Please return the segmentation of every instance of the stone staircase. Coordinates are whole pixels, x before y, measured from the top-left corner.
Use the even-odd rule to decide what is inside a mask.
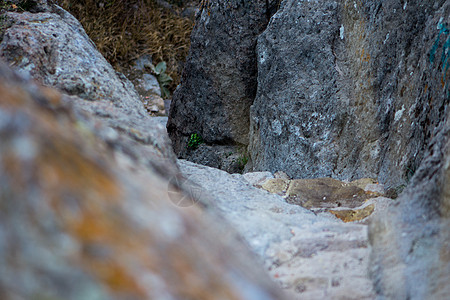
[[[178,160],[180,170],[187,179],[186,184],[187,189],[195,190],[203,205],[219,212],[243,237],[253,252],[257,254],[264,264],[271,277],[288,293],[290,299],[373,299],[375,296],[369,274],[369,264],[370,246],[368,240],[368,220],[375,214],[383,213],[392,200],[382,197],[382,186],[369,179],[360,180],[348,183],[328,178],[291,180],[284,178],[275,178],[270,172],[258,172],[243,174],[232,174],[216,169],[183,160]]]

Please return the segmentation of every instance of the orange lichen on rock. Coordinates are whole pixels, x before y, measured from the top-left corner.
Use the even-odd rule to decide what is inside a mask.
[[[365,49],[362,49],[361,52],[360,56],[361,60],[361,61],[365,62],[369,62],[371,58],[371,57],[369,53],[365,53]]]
[[[353,222],[362,220],[366,218],[372,214],[375,209],[374,203],[360,209],[341,209],[343,210],[330,209],[329,212],[345,222]]]
[[[126,229],[120,217],[116,216],[114,210],[120,210],[117,204],[124,199],[119,184],[109,169],[93,159],[98,154],[88,145],[75,144],[81,138],[74,127],[66,126],[65,122],[57,119],[33,101],[27,92],[20,88],[0,83],[0,107],[10,112],[13,117],[18,114],[24,114],[24,120],[31,124],[22,129],[23,138],[31,149],[9,149],[1,158],[2,166],[12,179],[11,186],[19,194],[21,189],[28,186],[30,178],[35,178],[38,185],[37,191],[40,196],[40,205],[53,209],[60,225],[71,237],[79,243],[82,251],[74,254],[72,259],[94,275],[113,291],[143,298],[145,294],[136,277],[123,265],[124,261],[116,254],[121,253],[134,252],[126,242],[133,233]],[[50,106],[60,104],[60,94],[48,88],[40,89]],[[107,257],[95,255],[95,245],[107,252]],[[31,164],[20,157],[20,151],[28,151]]]
[[[81,286],[88,292],[100,293],[99,299],[160,299],[164,298],[189,300],[236,299],[248,299],[247,287],[258,295],[272,295],[266,299],[284,299],[272,286],[270,281],[259,281],[258,276],[247,276],[254,266],[226,249],[225,241],[217,240],[216,228],[205,220],[209,217],[198,207],[177,210],[169,198],[166,179],[149,168],[138,165],[131,167],[117,158],[127,154],[116,153],[114,147],[104,142],[90,126],[92,116],[84,115],[80,118],[81,111],[74,112],[56,90],[33,86],[29,90],[19,83],[1,79],[4,66],[0,64],[0,216],[0,238],[6,237],[6,247],[0,247],[0,263],[8,272],[8,277],[21,278],[23,273],[39,272],[39,276],[32,276],[36,287],[20,293],[25,300],[29,294],[41,293],[58,298],[69,290],[79,290]],[[8,298],[13,285],[4,287],[6,279],[0,274],[1,298]],[[13,253],[20,248],[19,254],[8,257],[5,253]],[[94,124],[98,125],[101,121],[95,119]]]

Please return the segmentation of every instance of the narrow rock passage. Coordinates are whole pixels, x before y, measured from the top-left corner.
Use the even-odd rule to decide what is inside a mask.
[[[374,299],[374,293],[368,272],[370,248],[367,233],[367,225],[350,223],[345,223],[328,213],[315,214],[305,208],[287,203],[284,198],[252,186],[241,174],[229,174],[223,171],[179,159],[178,163],[181,171],[188,180],[201,187],[200,197],[202,202],[216,208],[236,229],[248,243],[250,247],[264,263],[266,269],[274,280],[284,288],[292,299]]]

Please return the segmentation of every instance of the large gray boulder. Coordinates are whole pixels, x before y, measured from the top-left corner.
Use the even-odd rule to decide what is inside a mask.
[[[258,59],[258,89],[255,101],[251,110],[250,154],[254,170],[285,171],[290,177],[321,177],[330,176],[338,156],[333,141],[338,134],[340,125],[344,122],[345,110],[340,108],[337,82],[338,72],[334,67],[335,63],[333,44],[340,29],[338,1],[284,1],[280,9],[273,17],[267,29],[258,39],[257,53]]]
[[[196,25],[191,36],[191,49],[185,65],[180,87],[174,92],[167,128],[173,143],[175,152],[178,156],[189,157],[186,148],[189,136],[194,133],[200,134],[206,143],[227,145],[248,144],[249,120],[249,109],[256,94],[256,61],[255,52],[256,38],[265,28],[271,15],[275,11],[277,1],[255,0],[257,1],[218,0],[220,1],[203,1],[203,5],[196,20]]]
[[[285,0],[271,20],[266,31],[258,38],[257,52],[258,58],[258,90],[251,112],[250,144],[249,148],[251,163],[247,168],[255,170],[284,171],[292,177],[304,178],[330,176],[341,179],[350,179],[362,177],[377,177],[389,187],[401,186],[410,178],[420,163],[435,128],[444,119],[449,97],[447,69],[448,13],[448,1],[366,1],[362,2],[346,1],[303,1]]]

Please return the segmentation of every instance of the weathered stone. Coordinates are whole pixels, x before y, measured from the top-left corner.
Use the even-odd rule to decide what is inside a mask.
[[[165,108],[165,104],[163,99],[159,96],[155,94],[147,94],[147,96],[144,96],[143,101],[144,106],[149,113],[154,116],[164,116],[166,115]]]
[[[370,185],[377,184],[377,180],[376,180],[372,178],[362,178],[349,182],[349,185],[352,185],[364,190],[366,189],[368,185]]]
[[[279,178],[275,178],[273,179],[269,179],[264,182],[261,186],[264,190],[269,191],[268,192],[280,195],[286,195],[286,193],[289,187],[290,183],[290,181],[285,179]]]
[[[265,181],[269,179],[273,179],[275,177],[269,172],[249,172],[251,173],[247,173],[243,174],[243,177],[253,186],[257,187],[261,187],[261,186]]]
[[[124,111],[108,101],[87,101],[76,96],[64,96],[63,101],[77,108],[76,112],[80,114],[79,118],[85,118],[85,125],[99,137],[106,142],[114,144],[115,149],[124,154],[136,164],[157,170],[164,170],[162,173],[169,177],[173,176],[179,172],[175,164],[176,158],[172,150],[170,141],[165,130],[165,124],[168,118],[151,117],[148,115],[134,114]],[[83,112],[88,112],[96,117],[94,118],[84,117]]]
[[[368,277],[368,270],[370,251],[367,240],[367,226],[362,225],[337,223],[333,226],[321,226],[309,232],[298,228],[292,228],[292,237],[288,240],[278,244],[274,244],[267,250],[267,255],[273,263],[270,267],[270,274],[287,290],[291,292],[291,299],[374,299],[375,294],[372,287],[372,283]]]
[[[159,120],[148,116],[132,86],[124,77],[118,77],[90,43],[78,22],[60,8],[52,7],[58,12],[7,14],[7,28],[0,48],[4,58],[22,57],[31,63],[15,63],[22,74],[33,76],[39,82],[57,87],[66,92],[70,86],[76,86],[72,96],[62,95],[48,88],[38,88],[0,64],[0,197],[0,299],[214,299],[278,299],[284,297],[256,266],[245,246],[238,242],[235,232],[224,223],[213,224],[221,217],[207,214],[198,206],[178,210],[168,192],[174,188],[181,196],[180,186],[170,185],[168,179],[179,175],[169,141]],[[227,244],[239,252],[239,256],[226,253]],[[77,95],[93,101],[87,101]]]
[[[190,161],[212,167],[224,170],[230,173],[242,173],[245,165],[245,156],[239,148],[234,146],[218,145],[206,145],[204,143],[195,148],[186,147],[184,156],[188,156]]]
[[[203,202],[210,208],[216,208],[242,235],[250,246],[264,261],[266,267],[272,276],[289,294],[289,299],[374,299],[374,293],[368,271],[370,248],[368,244],[367,225],[344,223],[328,213],[315,214],[299,206],[287,204],[282,197],[265,192],[250,185],[244,175],[236,174],[230,175],[223,171],[185,161],[179,161],[180,169],[185,176],[204,189],[201,193]]]
[[[256,98],[251,110],[251,125],[249,150],[254,170],[265,170],[270,171],[285,170],[289,176],[296,178],[319,177],[330,176],[333,168],[332,161],[338,157],[330,142],[337,133],[333,132],[333,125],[341,123],[343,118],[337,111],[337,97],[336,74],[332,44],[339,30],[338,13],[338,5],[336,1],[283,1],[279,10],[272,18],[268,27],[258,39],[257,51],[258,63],[258,88]]]
[[[321,208],[344,207],[353,208],[361,205],[366,200],[370,198],[370,195],[366,194],[364,190],[354,185],[349,184],[330,178],[319,178],[315,179],[303,179],[291,180],[286,194],[288,197],[286,201],[300,205],[306,208]]]
[[[383,196],[385,195],[385,192],[384,185],[380,184],[367,184],[364,190],[367,193],[371,193],[372,195]]]
[[[158,81],[155,76],[154,76],[150,74],[143,74],[140,84],[138,87],[142,89],[143,92],[150,93],[158,95],[161,95],[161,90]]]
[[[189,158],[185,151],[189,136],[194,133],[200,134],[207,144],[248,144],[249,118],[249,108],[253,101],[256,91],[256,59],[254,50],[257,36],[263,31],[276,7],[276,0],[259,0],[253,1],[227,0],[209,1],[204,1],[196,21],[196,25],[191,36],[191,49],[185,65],[180,86],[174,94],[167,129],[173,142],[175,153],[181,157]]]
[[[256,172],[251,174],[261,174],[261,178],[257,177],[254,179],[250,175],[250,183],[271,193],[284,196],[288,203],[299,205],[316,213],[321,213],[328,212],[345,222],[357,222],[367,224],[376,214],[380,214],[386,210],[389,203],[393,203],[391,199],[380,197],[384,195],[384,189],[382,185],[374,184],[375,180],[368,178],[363,178],[349,183],[336,180],[331,178],[301,179],[292,180],[279,178],[272,178],[262,175],[269,172]]]
[[[326,210],[345,222],[353,222],[365,224],[369,224],[370,221],[375,218],[382,217],[387,213],[389,206],[395,203],[394,200],[388,198],[382,197],[375,198],[371,198],[364,202],[361,206],[352,208],[348,208],[344,207],[329,209]]]
[[[116,73],[109,63],[105,60],[85,33],[80,23],[71,15],[57,6],[53,5],[45,12],[35,13],[25,12],[21,13],[13,12],[4,13],[5,23],[2,39],[0,45],[0,57],[25,74],[29,75],[42,84],[54,87],[70,95],[76,95],[89,100],[107,100],[112,102],[123,111],[132,114],[146,115],[146,113],[133,86],[122,74]]]
[[[45,85],[52,86],[73,95],[69,97],[64,96],[63,101],[68,102],[98,117],[97,119],[87,118],[85,123],[102,139],[109,143],[114,143],[118,150],[145,166],[157,169],[166,169],[169,177],[178,172],[175,163],[175,157],[165,129],[156,119],[149,118],[133,86],[123,75],[116,73],[108,62],[102,57],[84,31],[80,23],[71,15],[57,6],[51,5],[45,12],[37,13],[8,13],[4,14],[6,21],[4,37],[0,44],[0,56],[10,63],[25,76],[31,76],[35,80]],[[84,118],[81,112],[79,118]]]
[[[286,173],[287,172],[282,171],[278,171],[273,174],[275,178],[280,178],[288,180],[293,179],[289,177]]]
[[[345,222],[352,222],[362,224],[369,224],[373,219],[381,217],[386,214],[391,205],[395,204],[395,200],[388,198],[379,196],[381,197],[368,199],[361,206],[353,208],[345,208],[345,207],[329,209],[326,210]]]
[[[65,102],[62,95],[48,88],[40,88],[24,80],[0,62],[0,299],[7,299],[201,299],[280,299],[284,298],[253,260],[246,247],[239,243],[233,230],[223,222],[217,222],[221,217],[207,214],[198,206],[181,209],[173,205],[168,193],[167,169],[155,170],[135,161],[132,153],[121,152],[122,141],[117,139],[120,135],[104,126],[91,115]],[[142,144],[128,145],[140,148]],[[110,113],[106,106],[104,113]]]
[[[150,55],[143,55],[133,62],[133,65],[128,71],[127,77],[129,78],[135,87],[140,96],[143,98],[155,95],[161,96],[161,89],[158,81],[156,77],[150,73],[152,70],[153,63]]]
[[[252,166],[247,169],[270,171],[284,170],[293,178],[332,177],[346,180],[363,177],[377,178],[386,185],[388,190],[405,184],[419,164],[437,124],[444,118],[450,95],[447,71],[448,1],[349,1],[308,1],[286,0],[272,18],[268,27],[259,37],[257,45],[258,65],[258,88],[256,98],[251,109],[251,122],[249,150]]]
[[[338,218],[344,221],[345,222],[349,222],[360,221],[366,218],[372,214],[374,212],[375,208],[374,204],[368,204],[361,207],[360,207],[352,209],[345,208],[341,209],[338,208],[334,209],[330,209],[329,212],[330,212]]]
[[[371,273],[374,280],[377,293],[383,299],[446,299],[450,293],[450,228],[450,118],[445,122],[441,122],[436,130],[436,134],[431,141],[424,160],[404,192],[396,201],[394,206],[390,207],[385,214],[378,216],[370,225],[370,241],[373,248]],[[450,117],[448,108],[443,112]]]

